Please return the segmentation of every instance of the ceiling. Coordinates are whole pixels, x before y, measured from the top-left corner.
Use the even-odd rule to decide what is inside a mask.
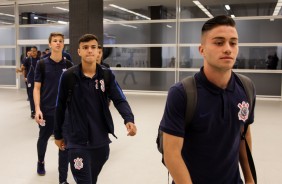
[[[199,0],[213,15],[224,14],[233,14],[237,17],[254,16],[271,16],[273,12],[277,2],[277,0],[247,0],[243,1],[237,0]],[[19,5],[19,13],[28,12],[32,12],[44,14],[56,14],[60,15],[64,14],[68,15],[68,12],[53,8],[57,6],[68,9],[68,1],[60,0],[0,0],[0,13],[14,14],[14,8],[7,6],[8,4],[13,5],[17,1]],[[144,14],[148,14],[148,6],[157,6],[162,5],[169,12],[171,17],[166,18],[175,18],[176,1],[172,0],[108,0],[104,0],[104,16],[111,15],[109,16],[125,17],[126,13],[108,6],[109,4],[113,4],[138,12]],[[186,9],[193,13],[194,17],[193,16],[190,18],[207,18],[207,17],[191,0],[180,0],[180,4],[183,11]],[[229,4],[231,7],[231,11],[227,11],[224,7],[225,4]],[[124,20],[131,20],[128,18],[124,18]],[[281,9],[279,14],[281,17]]]

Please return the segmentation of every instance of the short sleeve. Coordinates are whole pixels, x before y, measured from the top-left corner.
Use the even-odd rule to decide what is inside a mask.
[[[163,116],[160,125],[160,129],[164,132],[175,136],[184,137],[185,133],[185,119],[186,105],[187,99],[185,91],[183,87],[182,83],[178,83],[173,86],[170,89],[168,93],[167,99]]]
[[[39,63],[40,60],[38,60],[36,64],[35,71],[34,81],[36,82],[40,82],[41,84],[42,80],[42,75],[40,69],[40,64],[39,66],[40,61]]]

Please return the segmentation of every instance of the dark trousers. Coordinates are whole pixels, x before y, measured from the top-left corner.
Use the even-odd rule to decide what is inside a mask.
[[[54,127],[54,116],[44,116],[45,121],[46,119],[45,126],[40,126],[39,124],[39,136],[37,144],[38,160],[39,162],[43,162],[45,158],[45,155],[47,147],[48,141],[50,137],[53,133]],[[58,157],[59,155],[59,161],[58,159],[59,167],[58,165],[59,175],[59,181],[62,182],[66,181],[67,180],[68,164],[68,152],[67,150],[63,151],[59,150]]]
[[[28,93],[28,97],[30,104],[31,113],[35,113],[35,107],[34,103],[33,96],[34,82],[26,84],[28,85],[27,88]]]
[[[103,147],[95,149],[69,149],[69,160],[73,177],[77,184],[96,184],[97,182],[98,176],[103,166],[109,158],[109,154],[110,150],[109,145]]]

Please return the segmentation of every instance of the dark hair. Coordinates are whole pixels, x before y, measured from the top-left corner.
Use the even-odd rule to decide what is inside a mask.
[[[36,46],[31,46],[30,50],[33,48],[37,50],[38,50]]]
[[[51,43],[52,37],[59,36],[61,36],[63,39],[64,41],[64,35],[62,33],[58,32],[54,32],[50,33],[48,41],[50,42],[48,43]]]
[[[225,15],[220,15],[218,16],[217,16],[213,18],[212,18],[205,22],[202,28],[202,36],[205,32],[209,31],[218,26],[226,25],[227,26],[235,27],[236,25],[235,21],[230,17]]]
[[[98,38],[93,34],[85,34],[81,37],[80,38],[78,44],[82,43],[83,42],[88,42],[94,40],[96,40],[98,43]]]

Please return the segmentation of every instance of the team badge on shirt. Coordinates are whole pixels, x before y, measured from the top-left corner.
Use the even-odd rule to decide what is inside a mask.
[[[99,87],[99,83],[100,83],[100,87],[102,92],[105,92],[105,84],[103,79],[102,78],[99,82],[96,78],[95,83],[95,89],[99,89],[98,85]]]
[[[103,78],[101,81],[100,79],[101,89],[104,93],[105,91],[105,84]]]
[[[67,71],[67,68],[65,68],[61,70],[64,72]]]
[[[238,106],[240,110],[239,109],[238,116],[239,120],[242,120],[244,122],[248,119],[249,113],[249,103],[246,103],[244,100],[243,102],[238,104],[237,106]]]
[[[81,158],[78,158],[74,159],[74,168],[78,170],[79,170],[83,168],[83,159]]]

